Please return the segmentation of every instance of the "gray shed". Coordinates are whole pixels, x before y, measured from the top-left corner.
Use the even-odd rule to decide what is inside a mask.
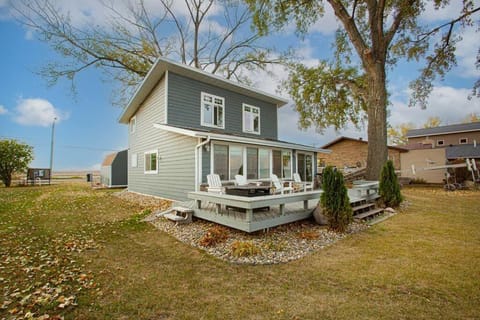
[[[103,186],[110,187],[126,187],[128,184],[128,174],[127,170],[128,164],[128,150],[124,150],[118,152],[107,155],[104,160],[101,167],[101,182]]]

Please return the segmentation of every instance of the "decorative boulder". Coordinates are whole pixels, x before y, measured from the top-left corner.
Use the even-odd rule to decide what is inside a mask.
[[[313,216],[317,224],[322,225],[328,225],[328,217],[323,214],[323,211],[319,203],[313,213]]]

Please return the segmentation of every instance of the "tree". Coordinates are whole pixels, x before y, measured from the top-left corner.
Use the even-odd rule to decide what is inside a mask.
[[[123,6],[126,2],[101,1],[102,9],[108,13],[103,25],[80,25],[74,21],[69,13],[65,14],[53,0],[17,0],[11,4],[18,19],[24,26],[35,31],[41,40],[45,41],[68,62],[64,63],[50,62],[40,72],[52,85],[63,77],[72,80],[72,89],[75,90],[74,80],[77,75],[88,68],[96,67],[104,71],[108,79],[112,79],[119,84],[119,98],[116,104],[123,104],[138,84],[142,80],[158,57],[165,57],[224,77],[242,82],[248,82],[245,71],[255,69],[266,69],[269,64],[281,63],[285,57],[274,53],[274,48],[257,32],[252,32],[250,28],[252,13],[238,0],[185,0],[181,1],[165,0],[152,1],[139,0]]]
[[[390,144],[395,145],[404,145],[408,143],[407,132],[410,130],[415,129],[415,125],[412,123],[405,123],[394,127],[390,126],[388,127],[387,132],[388,139]]]
[[[0,179],[2,180],[6,187],[10,187],[13,173],[18,172],[18,173],[23,172],[27,169],[29,164],[33,158],[33,147],[23,143],[18,142],[15,140],[10,140],[6,139],[4,140],[0,140]]]
[[[466,116],[462,122],[465,123],[467,123],[480,122],[480,116],[479,116],[475,113],[470,113],[470,114]]]
[[[432,128],[437,127],[441,125],[441,121],[439,117],[429,117],[423,126],[423,128]]]
[[[383,203],[387,206],[393,207],[397,207],[403,200],[400,190],[400,186],[398,180],[392,161],[388,160],[382,168],[379,186],[379,193]]]
[[[255,26],[264,34],[268,33],[273,26],[278,29],[295,22],[297,32],[304,36],[308,31],[309,26],[323,16],[326,4],[330,5],[341,25],[337,31],[333,45],[335,49],[332,59],[320,61],[317,67],[307,67],[301,64],[292,64],[287,85],[287,89],[292,97],[300,114],[300,126],[307,127],[314,125],[320,130],[333,125],[337,130],[350,122],[357,124],[365,117],[368,122],[368,134],[367,179],[378,179],[382,166],[387,158],[387,116],[388,96],[386,84],[387,80],[387,69],[393,67],[401,57],[410,60],[425,59],[426,63],[418,79],[411,84],[412,93],[411,104],[417,103],[424,107],[436,76],[443,77],[455,63],[455,45],[458,39],[453,35],[457,27],[472,24],[471,15],[480,10],[474,7],[472,1],[463,1],[463,9],[458,18],[434,28],[422,25],[419,19],[428,1],[412,0],[358,0],[352,1],[330,0],[309,0],[305,1],[283,0],[247,0],[251,10],[255,13],[254,20]],[[433,36],[446,29],[447,31],[431,51]],[[431,1],[436,9],[447,5],[447,0]]]
[[[321,195],[321,206],[323,210],[323,214],[328,217],[328,220],[330,229],[340,232],[344,232],[353,219],[352,214],[352,208],[351,208],[347,190],[344,183],[344,179],[342,173],[330,166],[328,166],[324,169],[322,189],[325,191]]]

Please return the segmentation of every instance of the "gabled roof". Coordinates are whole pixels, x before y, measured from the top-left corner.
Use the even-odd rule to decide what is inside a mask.
[[[480,158],[480,145],[468,144],[470,145],[459,145],[451,146],[446,148],[446,157],[447,159],[468,158]]]
[[[321,147],[323,149],[327,149],[336,144],[342,141],[352,141],[361,143],[368,144],[368,141],[361,139],[352,138],[343,136],[341,136],[338,138],[333,140],[326,144]],[[403,152],[409,151],[404,147],[398,146],[387,146],[388,148],[397,150]]]
[[[253,138],[245,137],[233,134],[218,133],[213,130],[202,130],[184,127],[174,126],[157,123],[153,127],[163,130],[179,134],[200,138],[206,138],[210,137],[210,139],[224,141],[258,145],[289,149],[294,149],[304,151],[324,153],[330,153],[331,151],[320,148],[278,140],[262,138]]]
[[[127,105],[119,119],[119,123],[128,123],[129,119],[133,116],[140,105],[146,98],[166,72],[170,71],[189,78],[203,82],[206,82],[215,86],[254,98],[274,104],[278,107],[282,107],[289,102],[282,98],[233,81],[224,78],[184,64],[177,63],[160,56],[154,64],[142,82],[138,87]]]
[[[440,126],[431,128],[426,128],[409,130],[406,135],[408,139],[409,138],[429,136],[440,135],[465,132],[480,131],[480,122],[471,122],[473,123],[457,124],[444,126]]]

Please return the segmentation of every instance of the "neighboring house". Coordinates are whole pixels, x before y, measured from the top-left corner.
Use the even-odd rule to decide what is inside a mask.
[[[316,171],[316,163],[317,153],[329,151],[307,146],[278,140],[277,109],[288,103],[284,99],[194,68],[159,57],[131,99],[118,122],[129,125],[128,187],[130,191],[176,200],[186,200],[188,192],[200,190],[200,185],[207,182],[206,175],[212,173],[219,174],[223,183],[233,182],[236,174],[243,174],[250,180],[270,180],[270,174],[274,172],[280,179],[292,179],[293,173],[298,172],[304,181],[313,181]]]
[[[124,150],[119,152],[118,152],[107,155],[102,163],[100,172],[101,176],[101,184],[107,187],[127,187],[128,175],[127,171],[128,169],[128,150]]]
[[[405,147],[410,151],[401,155],[402,176],[412,178],[422,179],[430,183],[443,183],[447,169],[442,167],[456,160],[473,159],[480,159],[480,146],[476,146],[480,141],[480,122],[459,124],[429,128],[411,130],[407,132],[408,143]]]
[[[368,141],[363,140],[362,138],[357,139],[342,136],[332,141],[321,147],[323,149],[327,149],[331,150],[331,154],[319,154],[318,159],[318,163],[323,166],[330,165],[341,169],[346,168],[362,168],[366,167],[368,151]],[[388,158],[393,161],[396,170],[400,170],[400,154],[408,151],[402,147],[388,146]]]
[[[26,179],[28,184],[43,184],[47,182],[50,184],[51,180],[51,172],[50,168],[28,168],[27,173],[27,177]]]

